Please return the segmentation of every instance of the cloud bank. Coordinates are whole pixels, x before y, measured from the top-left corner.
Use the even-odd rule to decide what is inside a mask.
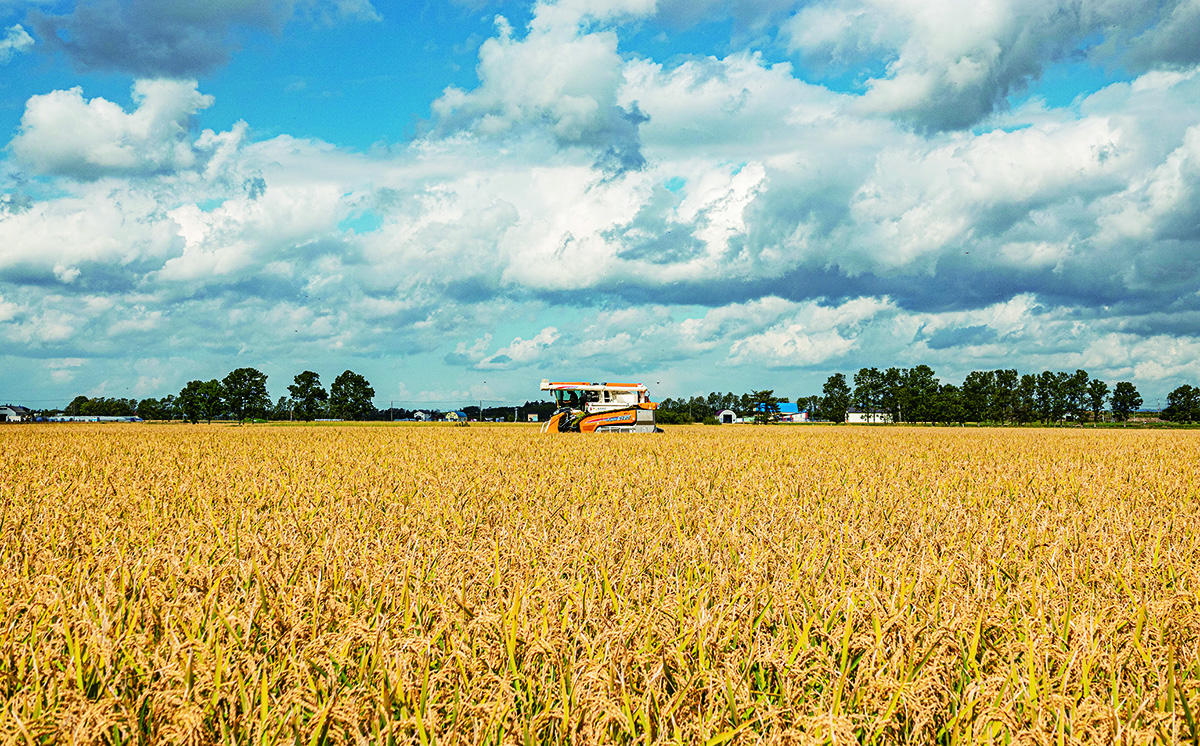
[[[64,53],[81,69],[125,72],[133,75],[184,78],[207,74],[227,63],[236,43],[237,29],[256,29],[278,34],[294,18],[322,24],[379,19],[369,0],[208,0],[199,4],[188,0],[80,0],[69,13],[58,15],[34,12],[31,17],[34,30],[47,45]]]

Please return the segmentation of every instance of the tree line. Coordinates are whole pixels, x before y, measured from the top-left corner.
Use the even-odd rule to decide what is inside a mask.
[[[676,399],[670,398],[663,399],[658,406],[657,421],[661,424],[683,424],[699,422],[716,424],[716,417],[719,412],[727,410],[732,411],[740,417],[753,417],[759,415],[761,410],[770,414],[773,405],[777,413],[779,403],[787,403],[790,399],[774,397],[774,390],[766,390],[739,394],[712,392],[705,397],[697,396]]]
[[[798,408],[820,421],[843,422],[850,408],[895,422],[961,423],[986,422],[1015,424],[1099,421],[1107,414],[1123,423],[1144,404],[1134,384],[1124,380],[1110,385],[1082,370],[1020,374],[1014,368],[970,372],[960,386],[941,382],[932,367],[920,365],[910,368],[862,368],[849,379],[842,372],[830,375],[819,394],[795,397]],[[377,410],[373,406],[374,389],[364,376],[346,369],[326,391],[317,373],[307,370],[295,376],[287,394],[272,402],[266,390],[267,375],[253,368],[238,368],[220,380],[191,380],[177,395],[140,399],[77,396],[62,413],[86,416],[137,416],[149,420],[200,420],[257,418],[308,421],[320,418],[355,420],[382,419],[411,419],[416,410],[399,409]],[[731,410],[743,418],[769,419],[788,398],[775,398],[773,389],[740,394],[715,392],[688,398],[665,398],[659,405],[660,423],[715,422],[718,411]],[[1184,384],[1169,393],[1159,418],[1178,423],[1200,422],[1200,387]],[[515,412],[507,407],[463,407],[469,418],[504,419],[536,413],[545,419],[554,408],[551,402],[527,402]]]
[[[1109,414],[1116,421],[1125,422],[1144,402],[1133,383],[1124,380],[1111,385],[1081,369],[1072,372],[1055,371],[1021,374],[1014,368],[970,372],[960,386],[942,382],[930,366],[920,365],[910,368],[861,368],[849,381],[844,373],[834,373],[825,381],[821,393],[796,397],[797,407],[819,421],[844,422],[852,407],[874,419],[887,419],[894,422],[959,423],[974,422],[1013,424],[1099,421]],[[713,392],[704,397],[665,399],[660,403],[660,422],[714,422],[717,412],[730,409],[741,417],[761,417],[789,399],[775,397],[772,389],[741,394]],[[1200,422],[1200,388],[1184,384],[1170,393],[1160,418],[1175,422]]]
[[[1200,422],[1200,388],[1185,384],[1175,389],[1167,395],[1167,406],[1163,409],[1162,417],[1170,421],[1181,422]]]
[[[809,397],[826,418],[841,421],[850,405],[869,415],[884,415],[896,422],[928,422],[941,423],[986,422],[1010,424],[1099,421],[1103,412],[1111,411],[1115,420],[1124,421],[1142,405],[1142,398],[1131,382],[1121,381],[1112,386],[1080,369],[1072,373],[1057,371],[1021,374],[1014,368],[969,372],[961,386],[941,382],[929,366],[919,365],[912,368],[862,368],[853,376],[853,388],[843,374],[833,374],[826,382],[819,397]]]
[[[364,376],[347,370],[336,377],[327,391],[316,372],[306,371],[296,375],[288,388],[288,394],[272,402],[266,386],[268,375],[254,368],[244,367],[232,371],[222,379],[189,381],[178,394],[140,400],[115,398],[77,396],[62,413],[74,416],[137,416],[147,420],[184,420],[195,423],[217,419],[233,419],[240,422],[252,418],[311,421],[320,418],[355,420],[373,419],[378,413],[371,402],[376,392]]]
[[[297,374],[287,388],[288,394],[273,402],[266,391],[267,375],[254,368],[239,368],[229,373],[224,379],[194,380],[187,383],[179,393],[157,398],[133,399],[78,396],[63,410],[63,414],[75,416],[136,416],[146,420],[186,420],[194,423],[219,419],[242,421],[248,418],[309,421],[317,419],[368,420],[412,420],[421,411],[435,419],[440,419],[444,412],[436,409],[376,408],[371,404],[376,391],[364,376],[347,370],[335,378],[328,390],[323,386],[319,374],[307,370]],[[547,419],[556,407],[551,401],[528,401],[519,406],[479,407],[472,404],[461,408],[470,419],[505,420],[523,420],[531,413]]]

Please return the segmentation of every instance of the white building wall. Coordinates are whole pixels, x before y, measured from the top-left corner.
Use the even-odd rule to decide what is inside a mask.
[[[888,423],[892,422],[890,414],[881,412],[876,413],[852,412],[848,412],[846,419],[846,423],[851,424]]]

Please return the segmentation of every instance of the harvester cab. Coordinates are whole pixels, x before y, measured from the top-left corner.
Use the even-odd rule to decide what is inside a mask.
[[[647,387],[643,384],[625,383],[553,382],[543,378],[540,389],[552,392],[557,406],[556,411],[542,427],[542,432],[628,432],[649,433],[658,432],[655,417],[656,404],[650,400]]]

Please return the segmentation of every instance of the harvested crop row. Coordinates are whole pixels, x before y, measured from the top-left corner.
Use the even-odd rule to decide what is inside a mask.
[[[674,428],[658,437],[549,437],[525,428],[76,426],[0,429],[0,701],[0,741],[356,742],[704,741],[871,742],[1143,742],[1194,740],[1200,725],[1200,436],[1187,432],[863,428]]]

